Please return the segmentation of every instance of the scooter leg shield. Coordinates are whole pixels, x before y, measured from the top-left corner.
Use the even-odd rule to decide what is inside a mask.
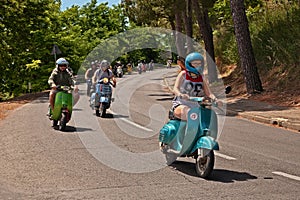
[[[62,98],[63,96],[62,101],[62,105],[66,105],[69,113],[71,117],[73,107],[74,99],[72,93],[63,93]]]
[[[63,106],[63,96],[62,98],[63,92],[57,92],[55,96],[54,108],[52,112],[52,119],[54,120],[58,120],[60,118],[62,106]]]
[[[188,113],[188,119],[186,127],[184,141],[183,139],[182,145],[181,154],[184,154],[190,150],[194,143],[197,136],[197,134],[199,127],[200,122],[199,118],[202,116],[199,116],[199,108],[191,108]]]

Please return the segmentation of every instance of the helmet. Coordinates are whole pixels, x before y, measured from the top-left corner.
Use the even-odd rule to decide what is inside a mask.
[[[109,68],[110,64],[107,60],[102,60],[100,65],[102,70],[103,71],[107,70]]]
[[[68,67],[69,63],[65,58],[59,58],[60,59],[57,59],[56,63],[57,67],[59,65],[67,65]]]
[[[198,74],[198,75],[203,73],[204,60],[203,56],[199,53],[198,52],[195,52],[188,54],[185,60],[186,71],[196,74]],[[191,62],[195,60],[201,60],[201,65],[196,67],[191,66]]]

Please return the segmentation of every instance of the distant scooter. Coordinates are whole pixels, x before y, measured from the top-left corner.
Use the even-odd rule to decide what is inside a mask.
[[[104,78],[100,80],[96,86],[96,92],[94,93],[92,93],[90,100],[90,105],[95,111],[96,116],[101,117],[105,117],[107,108],[110,108],[111,102],[113,101],[112,96],[112,87],[113,83],[107,78]]]
[[[209,107],[213,106],[217,107],[216,103],[211,100],[206,100],[202,97],[190,97],[190,100],[199,103],[199,107],[191,108],[189,112],[187,121],[183,121],[174,117],[172,111],[169,116],[170,120],[164,125],[160,131],[159,136],[160,147],[163,153],[166,156],[167,164],[171,164],[179,157],[193,157],[196,161],[196,171],[199,177],[206,178],[210,175],[213,169],[215,159],[214,154],[214,150],[219,150],[219,143],[216,141],[218,133],[217,114]],[[227,94],[231,91],[231,87],[228,87],[225,92]]]
[[[66,125],[70,120],[72,115],[73,101],[73,96],[72,94],[73,88],[68,86],[57,86],[58,91],[55,96],[54,110],[53,111],[50,107],[50,118],[53,122],[53,127],[59,127],[59,130],[64,131],[66,127]]]

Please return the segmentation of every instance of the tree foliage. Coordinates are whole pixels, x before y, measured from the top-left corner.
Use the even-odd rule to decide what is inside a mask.
[[[92,59],[105,59],[99,54],[92,55],[90,59],[85,59],[95,47],[102,43],[108,38],[136,27],[159,27],[174,30],[173,34],[169,35],[176,44],[170,47],[172,52],[184,55],[192,50],[190,41],[179,35],[187,35],[200,43],[204,43],[210,54],[217,57],[225,63],[230,64],[240,63],[229,1],[217,0],[122,0],[120,4],[109,7],[107,3],[98,3],[97,0],[92,0],[84,6],[73,6],[63,11],[60,8],[62,0],[2,0],[0,6],[0,100],[12,97],[28,91],[28,83],[32,85],[32,91],[40,91],[48,88],[47,81],[49,75],[55,65],[55,59],[51,52],[53,45],[57,45],[62,52],[57,57],[64,57],[69,60],[75,73],[81,65],[87,66]],[[274,65],[291,66],[299,66],[299,56],[293,53],[299,51],[299,12],[299,1],[257,0],[244,0],[246,15],[249,21],[250,38],[254,42],[253,49],[255,56],[258,60],[259,67],[264,66],[270,68]],[[117,58],[125,62],[136,62],[140,60],[154,59],[158,61],[166,58],[164,50],[149,48],[127,51]],[[132,42],[127,38],[118,38],[116,44],[133,47],[147,41],[153,42],[149,35],[143,34],[144,36]]]
[[[0,62],[0,99],[5,99],[26,92],[28,83],[31,83],[33,91],[38,91],[48,88],[47,81],[49,74],[55,66],[53,55],[50,54],[54,44],[58,46],[62,53],[56,57],[66,57],[69,61],[74,71],[78,69],[86,56],[104,39],[109,37],[126,29],[126,20],[123,14],[121,6],[108,7],[108,3],[97,4],[97,0],[93,0],[82,7],[74,6],[64,11],[60,11],[60,1],[54,0],[45,0],[41,1],[35,0],[20,1],[16,0],[3,0],[0,6],[0,10],[1,44],[0,53],[1,57]]]

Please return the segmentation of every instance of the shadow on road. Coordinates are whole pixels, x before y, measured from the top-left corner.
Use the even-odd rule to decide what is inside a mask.
[[[90,131],[93,129],[88,128],[76,127],[70,126],[66,126],[65,130],[63,132],[68,133],[81,132]],[[58,130],[57,128],[56,130]]]
[[[160,101],[170,101],[170,102],[174,99],[174,95],[172,94],[167,93],[165,94],[148,94],[148,96],[161,97],[165,97],[163,98],[158,98],[155,100]]]
[[[236,181],[247,181],[253,179],[257,179],[257,177],[250,174],[246,172],[240,172],[223,169],[214,169],[209,180],[214,181],[226,183],[232,183]]]
[[[214,169],[212,173],[208,179],[206,180],[219,182],[226,183],[232,183],[236,181],[247,181],[253,179],[257,179],[257,177],[245,172],[239,172],[223,169]],[[182,161],[176,161],[171,166],[173,167],[177,170],[183,173],[191,176],[198,177],[198,176],[195,169],[195,163],[186,162]]]
[[[129,116],[117,114],[114,115],[113,114],[111,118],[129,118]]]

